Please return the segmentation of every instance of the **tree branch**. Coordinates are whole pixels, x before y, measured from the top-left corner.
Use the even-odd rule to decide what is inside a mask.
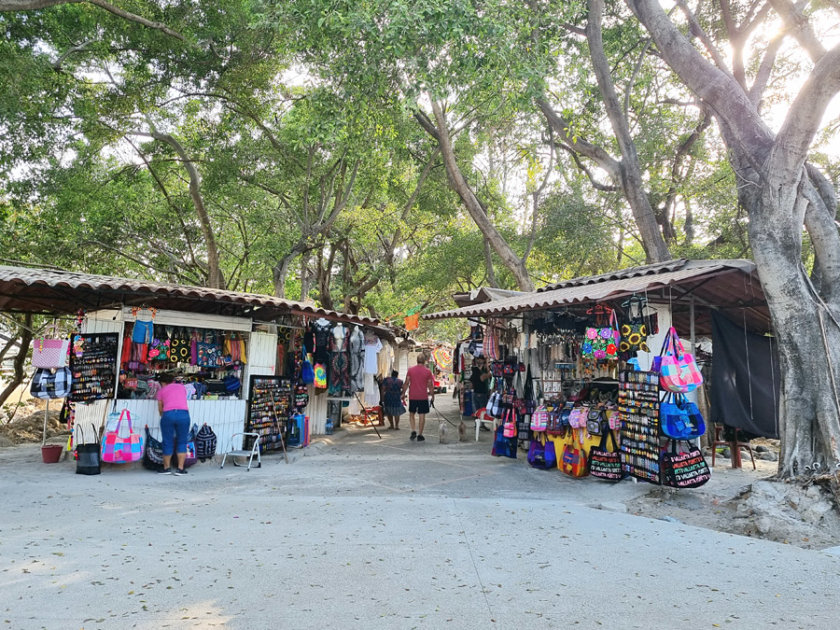
[[[826,50],[817,38],[807,17],[803,15],[800,9],[787,0],[768,0],[782,19],[786,26],[794,37],[808,54],[813,62],[816,63],[826,54]]]
[[[804,164],[808,150],[819,127],[826,108],[840,89],[840,43],[837,46],[824,54],[816,64],[809,77],[800,90],[789,109],[784,122],[776,138],[771,156],[776,168],[798,171]]]
[[[164,33],[186,43],[186,38],[163,23],[154,21],[148,19],[115,6],[103,0],[0,0],[0,12],[10,12],[40,10],[60,5],[87,3],[98,7],[120,18]]]

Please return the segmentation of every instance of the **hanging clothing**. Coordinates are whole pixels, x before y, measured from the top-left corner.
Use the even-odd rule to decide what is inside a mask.
[[[390,343],[384,343],[377,357],[377,375],[382,379],[389,377],[393,364],[393,349]]]
[[[330,335],[332,327],[329,321],[322,318],[310,324],[310,328],[314,337],[314,349],[312,352],[315,362],[325,364],[329,363],[329,351],[331,335]]]
[[[378,384],[375,379],[375,375],[371,373],[366,373],[364,376],[365,381],[364,392],[364,400],[366,408],[378,405],[380,401],[380,390]]]
[[[495,324],[495,320],[490,320],[485,328],[483,351],[487,358],[491,360],[495,360],[500,358],[499,353],[499,346],[498,331]]]
[[[366,333],[365,338],[365,349],[364,372],[366,374],[376,374],[378,371],[378,354],[383,347],[379,338],[374,333]]]
[[[353,327],[349,341],[350,375],[351,380],[350,387],[351,393],[359,392],[364,390],[364,377],[365,341],[364,332],[358,327]]]
[[[345,392],[350,392],[350,368],[348,352],[349,344],[349,334],[343,325],[337,324],[333,329],[330,341],[330,363],[329,386],[328,391],[330,395],[340,396]]]

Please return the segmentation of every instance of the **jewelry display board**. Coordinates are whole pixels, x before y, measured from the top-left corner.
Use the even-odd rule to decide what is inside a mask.
[[[618,410],[622,421],[620,451],[622,467],[625,472],[634,477],[657,484],[661,484],[660,465],[659,374],[655,372],[624,371],[619,374]]]
[[[288,420],[293,411],[292,404],[293,387],[290,380],[285,378],[261,376],[252,376],[250,380],[250,395],[246,425],[246,431],[259,434],[260,445],[263,452],[282,448],[281,434],[286,435]]]
[[[109,399],[114,397],[117,374],[117,359],[119,335],[115,333],[94,333],[90,334],[74,335],[70,356],[70,369],[72,376],[72,381],[69,399],[73,402],[87,402],[99,399]]]

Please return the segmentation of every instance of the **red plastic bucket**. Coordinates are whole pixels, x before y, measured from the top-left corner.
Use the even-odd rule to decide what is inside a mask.
[[[41,447],[43,463],[59,463],[64,447],[63,445],[45,445]]]

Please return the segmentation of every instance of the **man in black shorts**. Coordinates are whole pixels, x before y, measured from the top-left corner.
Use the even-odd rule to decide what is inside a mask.
[[[410,437],[411,441],[415,439],[419,442],[425,441],[423,434],[426,414],[430,413],[430,405],[434,400],[434,377],[432,373],[426,366],[427,356],[421,352],[418,356],[416,365],[408,369],[401,393],[403,401],[407,390],[409,394],[409,419],[412,431]],[[419,415],[419,423],[415,431],[415,414]]]

